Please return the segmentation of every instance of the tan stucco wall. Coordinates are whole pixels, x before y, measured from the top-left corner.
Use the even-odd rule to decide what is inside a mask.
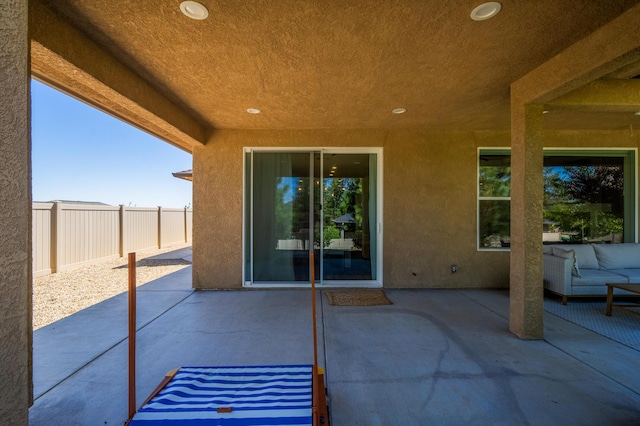
[[[476,204],[476,167],[478,146],[494,146],[508,142],[508,133],[456,133],[401,132],[389,135],[384,146],[384,287],[405,288],[504,287],[508,285],[508,253],[477,252]],[[452,275],[450,267],[457,264],[458,272]]]
[[[260,147],[383,147],[383,196],[384,244],[383,281],[386,288],[504,287],[508,285],[508,253],[476,252],[476,146],[508,145],[508,133],[466,132],[439,133],[412,131],[378,131],[374,130],[328,131],[218,131],[205,146],[194,150],[194,286],[198,288],[241,288],[242,266],[242,147]],[[459,270],[455,275],[449,271],[452,264],[458,265]]]
[[[507,287],[509,282],[509,252],[478,252],[476,243],[477,225],[476,173],[478,147],[510,146],[510,132],[440,132],[363,130],[343,131],[227,131],[217,131],[207,144],[194,150],[194,227],[193,238],[194,256],[193,285],[197,288],[240,288],[242,279],[242,215],[243,147],[383,147],[383,203],[384,240],[383,283],[386,288],[432,288]],[[548,132],[545,136],[545,147],[605,147],[638,148],[639,135],[626,132]],[[449,271],[452,264],[458,265],[458,272],[453,274]]]
[[[0,170],[0,257],[0,319],[2,342],[0,346],[0,363],[3,367],[0,371],[0,423],[10,425],[28,425],[28,409],[31,397],[31,252],[30,233],[31,203],[29,89],[27,21],[27,1],[0,0],[0,100],[0,156],[2,163]]]

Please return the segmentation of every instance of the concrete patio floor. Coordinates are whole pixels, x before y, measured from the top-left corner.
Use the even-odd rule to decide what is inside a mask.
[[[523,342],[508,331],[508,292],[487,290],[385,290],[393,305],[366,307],[341,307],[329,305],[324,295],[318,297],[320,362],[326,369],[332,425],[617,425],[640,424],[640,352],[549,314],[545,314],[545,340]],[[310,298],[309,290],[192,291],[190,267],[138,288],[138,324],[137,401],[142,402],[168,371],[180,366],[205,366],[298,364],[313,362]],[[35,402],[30,411],[30,425],[123,425],[127,416],[127,294],[122,294],[34,332],[34,372]]]

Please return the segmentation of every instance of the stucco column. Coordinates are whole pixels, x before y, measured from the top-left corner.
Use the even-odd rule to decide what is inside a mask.
[[[0,420],[1,424],[28,425],[28,408],[32,397],[31,374],[31,180],[30,166],[29,51],[27,24],[27,0],[0,0],[0,100],[0,157],[2,161],[0,172],[0,332],[2,339],[0,346]]]
[[[543,335],[542,228],[543,193],[543,156],[542,105],[526,105],[522,102],[512,98],[511,113],[511,238],[510,269],[510,331],[523,339],[541,339]]]

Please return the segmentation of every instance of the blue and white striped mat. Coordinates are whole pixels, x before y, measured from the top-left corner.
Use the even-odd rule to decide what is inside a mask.
[[[212,425],[231,426],[283,425],[312,425],[312,365],[295,365],[293,366],[225,367],[181,367],[174,377],[161,392],[139,410],[129,424],[133,426],[150,425],[155,426],[162,425],[173,426],[177,425],[194,426]]]

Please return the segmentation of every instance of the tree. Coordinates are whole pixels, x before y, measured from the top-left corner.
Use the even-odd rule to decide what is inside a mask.
[[[624,184],[623,171],[621,166],[600,166],[573,166],[567,168],[568,180],[568,184],[567,191],[576,199],[586,203],[590,203],[611,204],[613,208],[623,207],[622,201]]]
[[[511,175],[509,162],[502,156],[482,157],[486,161],[479,167],[479,197],[497,197],[503,199],[491,199],[479,201],[480,218],[479,229],[482,247],[498,247],[509,243],[510,229],[510,193]]]
[[[324,247],[328,247],[330,245],[331,241],[331,240],[340,238],[340,232],[336,226],[334,225],[329,225],[324,227],[323,238],[324,243]]]
[[[511,175],[509,166],[481,166],[479,169],[480,195],[487,197],[507,197],[510,195]]]
[[[278,179],[275,192],[275,235],[277,239],[287,239],[291,237],[292,228],[291,219],[292,209],[292,205],[291,201],[287,202],[286,203],[285,198],[291,187],[285,183],[282,177]]]
[[[294,190],[294,195],[291,202],[292,207],[291,218],[291,224],[294,232],[300,232],[301,229],[310,229],[309,220],[309,208],[310,180],[307,176],[303,178],[298,178]]]
[[[544,218],[557,223],[560,229],[579,241],[601,237],[607,235],[621,234],[623,230],[624,198],[624,182],[622,166],[598,165],[587,166],[545,167],[544,172],[545,189],[544,194]]]

